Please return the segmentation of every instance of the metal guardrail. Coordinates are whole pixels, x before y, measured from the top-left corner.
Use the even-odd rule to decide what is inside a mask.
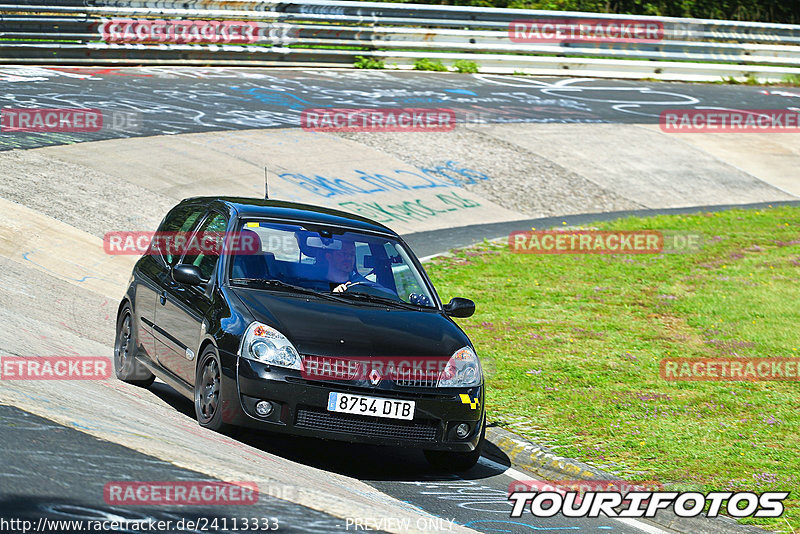
[[[265,66],[352,66],[356,56],[374,57],[399,68],[411,68],[416,60],[426,58],[450,64],[457,60],[475,61],[483,72],[598,76],[700,81],[750,76],[773,81],[800,74],[800,25],[548,11],[391,3],[313,0],[296,0],[288,2],[207,0],[50,0],[20,0],[15,4],[0,5],[0,63],[157,65],[174,64]],[[538,21],[537,24],[594,25],[654,24],[659,30],[657,39],[514,39],[510,27],[516,21]],[[228,27],[235,37],[215,42],[219,33],[180,43],[181,39],[156,40],[148,35],[124,34],[122,21],[130,21],[137,28],[157,26],[162,32],[190,26],[197,32],[212,27]]]

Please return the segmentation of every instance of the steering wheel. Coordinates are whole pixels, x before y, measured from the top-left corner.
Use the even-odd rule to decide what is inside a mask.
[[[387,289],[385,289],[376,286],[371,283],[361,281],[357,282],[353,282],[346,286],[344,290],[345,292],[350,290],[353,286],[363,286],[359,292],[375,296],[386,297],[394,299],[399,298],[396,294]]]

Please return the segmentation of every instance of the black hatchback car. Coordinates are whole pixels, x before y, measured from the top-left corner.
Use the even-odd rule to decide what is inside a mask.
[[[381,224],[347,213],[303,204],[244,198],[203,197],[183,200],[165,216],[147,253],[135,265],[127,292],[119,307],[114,362],[118,379],[148,388],[157,376],[194,402],[198,424],[220,432],[239,425],[302,436],[423,449],[431,465],[448,470],[467,470],[479,460],[485,427],[484,384],[481,366],[470,340],[450,317],[468,317],[474,313],[474,302],[458,297],[443,305],[418,259],[397,234]],[[191,247],[211,235],[221,236],[216,247]]]

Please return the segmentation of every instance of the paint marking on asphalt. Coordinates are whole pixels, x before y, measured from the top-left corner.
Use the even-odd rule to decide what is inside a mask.
[[[530,475],[509,467],[507,467],[495,461],[482,456],[478,462],[487,467],[499,470],[504,474],[517,481],[527,481],[531,480],[541,482],[543,481],[534,478]],[[670,533],[657,527],[637,520],[632,518],[613,518],[620,522],[649,534],[670,534]]]
[[[510,467],[507,467],[495,461],[489,459],[485,457],[481,457],[478,462],[487,467],[499,470],[506,475],[517,481],[538,480],[529,475]]]
[[[632,527],[636,528],[645,532],[649,534],[667,534],[669,533],[653,525],[647,524],[632,518],[614,518],[619,521]]]

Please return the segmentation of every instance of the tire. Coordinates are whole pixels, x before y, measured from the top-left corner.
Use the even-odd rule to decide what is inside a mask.
[[[143,365],[136,360],[137,343],[130,305],[125,304],[118,318],[116,332],[114,350],[114,364],[115,374],[117,378],[127,383],[144,388],[150,388],[156,377]]]
[[[223,423],[222,414],[222,401],[221,394],[222,378],[221,365],[218,357],[213,347],[208,347],[203,352],[198,363],[194,387],[195,409],[196,417],[200,426],[221,433],[228,433],[233,429],[230,425]]]
[[[454,452],[448,451],[426,450],[423,451],[427,461],[433,467],[438,470],[449,472],[461,472],[469,470],[476,465],[481,456],[485,433],[485,419],[484,419],[481,432],[481,436],[477,446],[472,452]]]

